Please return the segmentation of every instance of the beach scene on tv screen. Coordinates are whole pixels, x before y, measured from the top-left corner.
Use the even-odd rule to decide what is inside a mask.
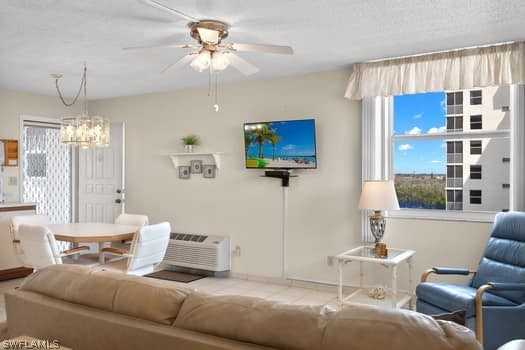
[[[293,121],[244,124],[246,166],[248,168],[316,168],[315,133],[315,125],[314,120],[297,120]]]

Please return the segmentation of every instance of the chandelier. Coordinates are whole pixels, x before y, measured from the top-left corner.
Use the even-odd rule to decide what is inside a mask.
[[[60,74],[51,74],[55,81],[56,89],[59,97],[63,104],[68,107],[73,106],[77,101],[82,91],[83,93],[83,110],[82,115],[63,117],[60,130],[60,138],[61,142],[68,145],[77,146],[81,148],[89,148],[97,146],[108,146],[110,141],[110,124],[109,120],[100,116],[88,116],[87,85],[87,68],[85,63],[80,87],[76,96],[71,103],[66,102],[59,88],[59,79],[63,76]]]

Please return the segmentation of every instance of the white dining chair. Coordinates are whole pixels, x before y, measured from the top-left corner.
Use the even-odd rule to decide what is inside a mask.
[[[103,270],[116,271],[134,275],[144,275],[153,272],[156,266],[160,264],[163,260],[167,249],[170,236],[171,228],[169,222],[164,222],[153,225],[147,225],[140,228],[135,234],[129,251],[127,251],[111,247],[106,248],[102,248],[101,253],[104,260],[106,255],[110,255],[128,258],[109,262],[97,268]]]
[[[19,244],[24,252],[22,261],[23,261],[24,266],[36,269],[42,268],[46,266],[65,263],[63,258],[68,257],[89,249],[89,247],[83,246],[64,251],[60,251],[53,233],[45,226],[31,225],[21,224],[18,229]],[[76,263],[72,259],[71,263]]]
[[[23,251],[20,245],[20,241],[18,233],[20,225],[26,224],[27,225],[34,225],[45,226],[51,223],[49,217],[46,215],[19,215],[11,217],[11,223],[9,227],[9,231],[12,244],[15,254],[19,259],[23,260]]]
[[[135,226],[138,228],[149,224],[148,216],[144,215],[135,214],[121,213],[115,220],[115,224]],[[126,241],[118,242],[112,242],[110,247],[124,250],[130,250],[131,239]]]
[[[140,227],[144,226],[149,224],[149,221],[148,216],[135,214],[121,213],[115,220],[115,224],[128,225]]]

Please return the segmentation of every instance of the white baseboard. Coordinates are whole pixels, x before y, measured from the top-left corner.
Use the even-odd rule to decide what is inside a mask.
[[[337,293],[337,288],[338,286],[336,282],[330,281],[316,280],[293,276],[289,276],[285,279],[278,277],[272,277],[252,275],[232,272],[230,276],[234,278],[258,282],[276,284],[310,289],[329,292]],[[344,283],[344,292],[347,293],[349,289],[355,289],[360,287],[355,284]],[[377,285],[366,285],[362,288],[371,288],[379,286]],[[401,290],[400,288],[399,292],[408,292],[405,290]]]

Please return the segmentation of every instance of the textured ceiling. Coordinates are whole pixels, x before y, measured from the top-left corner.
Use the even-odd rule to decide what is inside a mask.
[[[273,77],[347,67],[353,62],[490,43],[525,39],[525,1],[520,0],[238,0],[157,0],[197,18],[210,18],[225,21],[231,25],[229,41],[291,45],[295,50],[295,56],[248,53],[238,54],[260,67],[260,72],[248,78],[231,68],[221,73],[220,82],[226,82]],[[91,99],[155,92],[208,84],[207,74],[195,72],[189,67],[170,75],[161,75],[159,71],[185,54],[184,49],[170,49],[142,52],[123,52],[122,47],[174,43],[192,43],[185,21],[136,0],[2,0],[0,10],[0,88],[54,95],[54,84],[49,74],[56,71],[65,75],[62,82],[66,95],[72,95],[77,89],[84,60],[88,65],[88,94]]]

